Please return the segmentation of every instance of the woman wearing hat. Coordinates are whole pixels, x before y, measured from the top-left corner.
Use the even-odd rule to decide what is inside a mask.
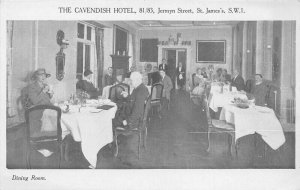
[[[95,87],[91,80],[93,72],[90,70],[86,70],[84,73],[84,78],[81,80],[77,82],[76,87],[77,90],[81,90],[87,92],[87,93],[91,99],[97,99],[100,94],[99,90],[96,88]]]
[[[50,100],[53,96],[53,91],[49,89],[51,88],[49,86],[46,82],[46,79],[51,76],[50,74],[46,73],[46,70],[42,68],[40,68],[35,71],[32,76],[32,79],[34,82],[28,86],[28,95],[30,102],[34,105],[47,104],[51,104]]]
[[[51,76],[50,74],[46,73],[46,69],[40,68],[35,71],[32,76],[32,80],[35,81],[27,87],[27,94],[29,103],[29,106],[38,105],[50,105],[52,104],[50,100],[51,99],[53,95],[53,91],[49,89],[51,88],[49,86],[46,82],[46,79]],[[42,122],[41,120],[43,116],[43,111],[41,110],[38,110],[34,111],[29,115],[31,123],[31,128],[30,126],[31,133],[34,136],[36,134],[38,135],[41,131]]]

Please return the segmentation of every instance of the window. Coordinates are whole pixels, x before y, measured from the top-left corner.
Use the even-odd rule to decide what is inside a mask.
[[[97,68],[95,52],[95,27],[92,26],[87,23],[78,23],[77,26],[77,62],[76,77],[77,79],[81,79],[83,78],[83,74],[85,70],[90,69],[94,74],[94,82],[96,82]]]

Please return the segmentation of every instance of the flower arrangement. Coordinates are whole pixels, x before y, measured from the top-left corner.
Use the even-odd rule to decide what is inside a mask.
[[[79,100],[79,101],[82,107],[86,102],[86,101],[89,97],[89,95],[86,91],[80,90],[78,92],[77,90],[77,95],[76,95]]]

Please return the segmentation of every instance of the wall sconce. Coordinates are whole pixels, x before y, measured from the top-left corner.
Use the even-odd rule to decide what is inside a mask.
[[[271,45],[267,45],[267,49],[271,49],[272,48]]]
[[[64,70],[65,62],[65,54],[63,52],[64,48],[65,50],[69,44],[69,41],[64,39],[64,32],[61,30],[60,29],[57,33],[56,39],[57,43],[60,47],[60,49],[58,53],[56,55],[56,79],[60,81],[64,78],[64,74],[65,74]]]
[[[250,50],[245,51],[248,53],[250,53]]]

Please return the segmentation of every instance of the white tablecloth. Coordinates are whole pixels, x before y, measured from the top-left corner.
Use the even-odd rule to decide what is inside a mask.
[[[92,113],[98,110],[93,107],[85,107],[81,108],[80,112],[78,112],[78,107],[71,107],[70,112],[62,114],[61,121],[61,125],[63,133],[63,137],[68,134],[71,133],[75,141],[81,142],[82,152],[85,157],[93,167],[96,167],[97,159],[97,155],[100,149],[107,144],[113,141],[112,119],[115,117],[115,113],[117,109],[116,105],[113,103],[109,103],[115,106],[108,110],[104,110],[97,113]]]
[[[212,110],[216,112],[218,111],[218,107],[224,107],[226,105],[231,104],[231,101],[233,101],[235,97],[236,98],[247,99],[247,98],[246,94],[241,93],[237,92],[228,92],[220,93],[215,91],[211,91],[209,97],[209,106]]]
[[[280,123],[275,115],[273,110],[265,107],[256,106],[245,109],[241,109],[233,105],[227,105],[223,107],[223,108],[220,114],[220,120],[224,120],[229,123],[234,124],[235,128],[235,139],[236,141],[240,138],[247,135],[257,133],[261,135],[263,140],[272,148],[275,150],[279,148],[285,141],[285,137]],[[261,113],[260,109],[266,110],[268,112]]]

